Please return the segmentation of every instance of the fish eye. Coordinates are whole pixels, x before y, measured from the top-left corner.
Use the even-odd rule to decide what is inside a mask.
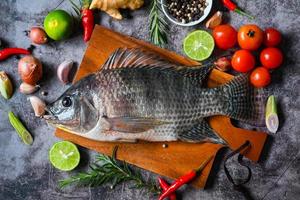
[[[69,96],[65,96],[67,97],[64,97],[62,101],[62,105],[65,107],[70,107],[72,105],[72,101],[70,97]]]

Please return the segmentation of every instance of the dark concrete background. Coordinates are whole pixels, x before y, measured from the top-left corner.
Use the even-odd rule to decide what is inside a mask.
[[[299,40],[300,24],[300,0],[294,0],[275,1],[277,0],[253,1],[240,0],[239,5],[255,16],[255,20],[251,21],[234,13],[226,15],[227,20],[237,28],[241,25],[249,22],[257,24],[263,28],[272,26],[277,28],[283,33],[284,41],[281,46],[285,55],[285,61],[281,68],[272,73],[272,83],[267,89],[278,98],[280,115],[280,129],[276,134],[272,134],[265,153],[261,162],[257,164],[247,161],[253,171],[252,181],[246,185],[250,195],[255,199],[271,200],[276,199],[300,199],[300,175],[299,142],[300,127],[299,123],[300,113],[299,104],[300,68],[300,45]],[[0,199],[125,199],[154,199],[156,198],[138,189],[130,189],[132,185],[128,183],[124,183],[112,190],[107,186],[92,189],[88,188],[69,188],[62,191],[57,188],[57,181],[73,173],[60,172],[52,167],[48,159],[48,151],[55,142],[60,140],[53,135],[54,128],[50,127],[42,120],[35,118],[26,96],[16,91],[11,100],[7,101],[0,97]],[[29,47],[30,42],[23,32],[32,26],[41,25],[46,14],[58,4],[60,0],[49,1],[45,0],[36,1],[28,0],[1,0],[0,5],[0,37],[5,46]],[[41,97],[50,103],[69,87],[61,85],[55,75],[58,64],[67,59],[73,59],[79,64],[87,47],[78,31],[70,39],[60,42],[52,42],[43,46],[37,46],[34,52],[35,56],[41,59],[44,66],[44,78],[41,83],[42,88],[40,91],[49,91],[49,96]],[[102,13],[97,13],[97,23],[130,36],[149,41],[148,29],[148,21],[149,3],[142,9],[131,13],[132,18],[121,21],[114,20]],[[180,190],[183,199],[245,199],[244,195],[233,190],[225,176],[224,172],[221,167],[215,171],[211,178],[212,182],[206,190],[200,190],[187,186]],[[34,136],[34,142],[32,146],[27,146],[22,143],[7,120],[7,110],[13,110],[25,123]],[[167,48],[182,54],[182,41],[188,32],[201,27],[185,28],[171,25],[170,29],[169,44]],[[0,63],[0,70],[5,70],[12,78],[17,89],[21,81],[17,73],[17,66],[18,60],[14,57]],[[96,153],[81,148],[82,162],[75,172],[86,169],[87,163]],[[238,165],[230,163],[235,176],[242,176],[244,172]],[[70,4],[66,0],[59,8],[71,11]],[[157,175],[143,170],[144,177],[155,179]],[[218,162],[215,167],[222,166]],[[41,96],[39,92],[35,95]]]

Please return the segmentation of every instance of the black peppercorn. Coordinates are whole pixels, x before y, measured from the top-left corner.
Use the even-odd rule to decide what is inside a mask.
[[[194,21],[199,20],[203,14],[204,9],[206,8],[208,4],[206,1],[207,0],[167,0],[167,6],[169,14],[175,18],[178,21],[182,23],[188,23]]]

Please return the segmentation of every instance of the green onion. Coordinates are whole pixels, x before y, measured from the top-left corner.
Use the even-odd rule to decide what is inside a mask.
[[[277,108],[275,98],[272,94],[268,99],[267,101],[266,110],[266,117],[265,119],[266,125],[268,129],[271,133],[276,133],[277,130],[279,125],[279,121],[277,113]]]
[[[30,145],[33,143],[33,139],[31,135],[28,130],[27,130],[19,119],[15,116],[13,112],[10,111],[8,114],[9,120],[11,124],[14,128],[22,140],[25,144]]]
[[[4,71],[0,71],[0,94],[6,99],[10,99],[13,93],[13,87],[11,82],[8,76],[7,75]]]

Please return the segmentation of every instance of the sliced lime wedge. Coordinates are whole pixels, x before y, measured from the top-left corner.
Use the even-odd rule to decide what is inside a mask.
[[[49,157],[50,161],[54,167],[63,171],[69,171],[74,169],[79,163],[80,159],[80,155],[77,147],[72,143],[68,141],[60,141],[62,142],[58,142],[53,145],[49,152]]]
[[[205,60],[205,59],[209,58],[213,51],[215,45],[214,40],[210,33],[207,32],[202,30],[197,30],[187,35],[185,39],[184,38],[183,48],[186,55],[192,59],[199,61]]]
[[[265,122],[266,120],[266,125],[268,129],[271,133],[276,133],[279,126],[279,121],[277,113],[277,108],[275,99],[276,98],[272,95],[268,97],[266,108],[266,115]]]

